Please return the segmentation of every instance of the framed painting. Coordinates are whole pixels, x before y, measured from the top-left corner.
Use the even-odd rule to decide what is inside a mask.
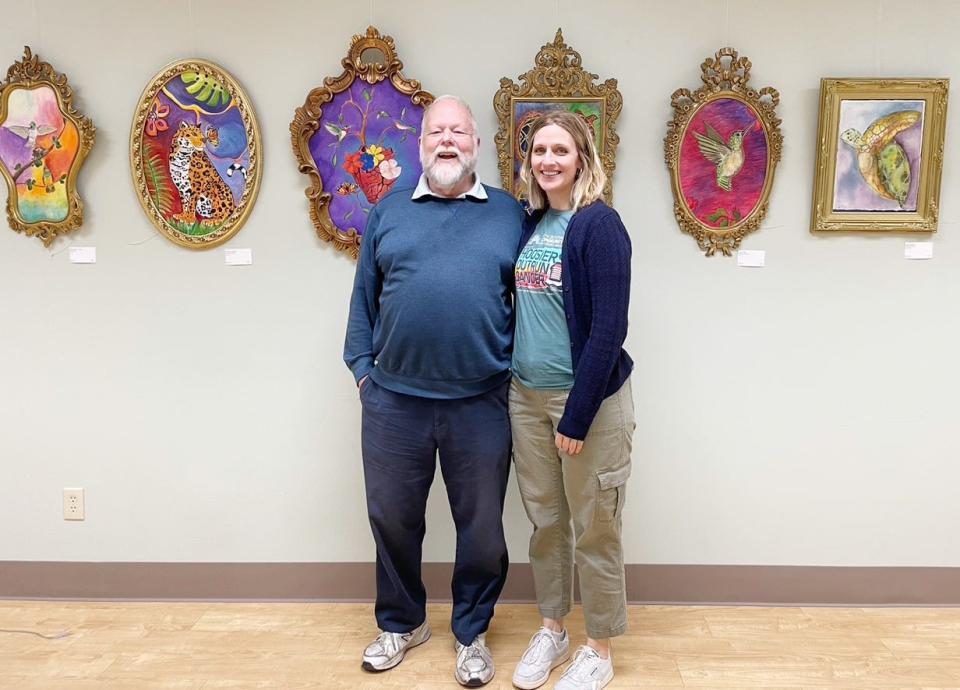
[[[239,231],[252,209],[258,192],[262,173],[262,147],[258,123],[247,96],[235,79],[219,66],[203,60],[191,59],[169,64],[153,78],[144,90],[135,113],[130,135],[131,167],[135,187],[141,204],[149,219],[161,234],[178,245],[193,249],[205,249],[223,244]]]
[[[529,142],[529,130],[538,116],[552,110],[565,110],[579,114],[593,132],[598,151],[607,179],[603,195],[606,203],[612,203],[612,178],[616,163],[616,151],[619,139],[614,127],[622,109],[622,97],[617,88],[617,80],[611,78],[600,84],[593,83],[597,76],[583,69],[581,55],[564,43],[562,31],[558,28],[554,41],[541,47],[535,58],[535,67],[518,77],[522,83],[516,83],[506,77],[500,79],[500,88],[494,96],[494,106],[499,122],[499,130],[495,137],[498,155],[502,186],[521,200],[524,196],[519,173]]]
[[[812,231],[884,231],[933,232],[937,230],[949,79],[847,79],[825,78],[821,80],[819,127],[811,227]]]
[[[16,231],[36,237],[48,247],[57,236],[78,228],[83,221],[83,205],[77,187],[77,179],[81,165],[95,142],[95,128],[90,119],[81,115],[73,106],[71,88],[66,77],[34,55],[29,47],[24,47],[24,58],[8,68],[6,79],[0,85],[0,168],[8,189],[7,213],[10,226]]]
[[[779,102],[779,93],[769,86],[756,90],[749,85],[751,62],[728,46],[701,64],[703,86],[694,91],[680,88],[671,95],[671,103],[674,112],[665,141],[665,157],[671,176],[675,215],[681,230],[693,236],[707,257],[719,252],[728,256],[739,247],[742,238],[759,227],[766,214],[776,166],[781,157],[782,137],[775,109]]]
[[[310,215],[318,236],[356,259],[368,215],[380,199],[392,189],[416,186],[422,171],[419,158],[419,138],[423,111],[434,99],[418,82],[404,77],[394,41],[371,26],[364,35],[354,35],[347,55],[342,61],[343,71],[339,76],[325,78],[322,85],[310,91],[303,106],[298,107],[290,127],[293,151],[301,172],[310,178],[310,186],[304,191],[310,203]]]

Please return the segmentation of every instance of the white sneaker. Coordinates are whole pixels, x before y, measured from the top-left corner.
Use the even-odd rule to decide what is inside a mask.
[[[495,671],[491,654],[485,643],[485,632],[476,637],[470,645],[463,645],[458,641],[454,642],[457,655],[455,670],[455,679],[462,685],[468,687],[479,687],[486,684],[493,678]]]
[[[365,670],[371,672],[385,671],[398,665],[403,659],[406,651],[427,641],[431,635],[429,624],[425,621],[418,628],[406,633],[399,633],[383,632],[364,650],[361,667]]]
[[[514,686],[523,690],[534,690],[546,682],[552,670],[567,660],[570,655],[569,637],[566,630],[561,633],[555,633],[542,626],[532,637],[528,646],[516,668],[512,681]]]
[[[588,646],[580,646],[575,653],[573,662],[564,672],[554,690],[599,690],[607,685],[613,678],[612,654],[606,659],[601,658],[595,650]]]

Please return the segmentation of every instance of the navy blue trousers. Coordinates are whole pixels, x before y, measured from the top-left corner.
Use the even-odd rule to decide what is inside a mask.
[[[501,522],[510,463],[511,437],[507,401],[509,382],[485,394],[463,399],[437,400],[393,393],[368,378],[361,388],[362,414],[362,450],[368,513],[377,550],[377,598],[375,612],[380,629],[391,632],[408,632],[426,620],[426,593],[421,577],[422,544],[425,531],[425,506],[436,469],[437,454],[457,534],[457,543],[452,585],[452,631],[461,644],[470,644],[478,634],[486,632],[507,575],[508,556]]]

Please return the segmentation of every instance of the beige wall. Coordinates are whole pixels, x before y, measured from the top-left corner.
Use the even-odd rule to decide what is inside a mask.
[[[958,76],[960,5],[947,0],[912,3],[871,0],[608,2],[539,1],[289,2],[170,0],[166,3],[50,0],[0,25],[0,62],[13,62],[26,44],[70,76],[79,105],[98,127],[97,143],[80,178],[88,215],[82,230],[51,248],[0,228],[0,560],[259,561],[366,561],[374,557],[364,510],[359,454],[359,408],[351,377],[339,359],[354,263],[315,238],[289,141],[292,112],[324,76],[337,74],[351,36],[373,23],[396,39],[406,72],[434,93],[456,92],[474,105],[483,135],[482,177],[496,184],[492,98],[501,76],[518,77],[559,25],[590,71],[618,78],[624,99],[615,187],[617,205],[634,239],[634,276],[628,349],[637,361],[634,384],[639,422],[624,530],[629,563],[960,566],[956,405],[960,293],[956,106],[949,113],[940,228],[932,262],[905,262],[902,237],[814,237],[808,228],[820,76]],[[172,60],[196,55],[220,63],[246,87],[260,119],[266,159],[260,198],[246,226],[226,247],[252,247],[254,266],[225,267],[222,249],[191,253],[157,237],[139,208],[130,179],[127,148],[131,115],[147,79]],[[673,90],[698,86],[702,59],[728,43],[753,60],[753,84],[779,88],[785,141],[767,222],[743,247],[767,250],[766,269],[738,269],[731,258],[707,258],[676,227],[662,145]],[[454,540],[440,478],[430,503],[426,559],[451,560]],[[505,517],[513,559],[524,562],[528,526],[512,486]],[[62,521],[59,491],[69,485],[87,489],[87,521]],[[97,246],[97,265],[72,266],[64,249],[68,244]]]

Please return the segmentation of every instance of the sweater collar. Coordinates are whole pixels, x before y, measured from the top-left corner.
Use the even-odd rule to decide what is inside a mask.
[[[469,197],[479,200],[488,200],[488,195],[480,180],[479,174],[474,173],[474,185],[466,192],[456,197],[457,199],[461,199]],[[422,173],[418,183],[411,197],[414,200],[419,199],[425,196],[430,196],[441,199],[449,197],[442,197],[434,193],[430,188],[425,174]]]

